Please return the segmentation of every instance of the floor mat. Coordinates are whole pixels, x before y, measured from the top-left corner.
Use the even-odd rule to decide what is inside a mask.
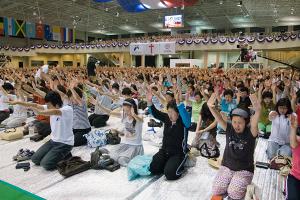
[[[0,180],[0,189],[1,199],[10,200],[44,200],[44,199],[36,195],[26,191],[20,188],[3,181]]]

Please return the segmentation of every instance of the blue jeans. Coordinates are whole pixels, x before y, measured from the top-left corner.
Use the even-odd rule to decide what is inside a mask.
[[[58,162],[63,160],[71,151],[73,146],[62,143],[56,142],[55,142],[51,140],[44,144],[36,151],[32,157],[32,162],[43,167],[47,170],[52,170],[56,169],[56,166]]]
[[[292,153],[292,152],[291,148],[289,144],[281,145],[278,144],[278,143],[270,141],[268,141],[268,144],[266,152],[267,154],[268,159],[270,160],[276,156],[277,155],[287,156],[291,157]]]

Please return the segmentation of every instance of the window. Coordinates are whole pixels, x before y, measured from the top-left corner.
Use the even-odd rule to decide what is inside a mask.
[[[265,28],[257,27],[251,27],[250,29],[250,33],[264,33],[265,32]]]
[[[279,26],[275,27],[272,27],[272,32],[287,32],[288,30],[288,26]]]
[[[32,60],[31,62],[31,66],[34,67],[39,67],[44,65],[44,61],[38,60]]]

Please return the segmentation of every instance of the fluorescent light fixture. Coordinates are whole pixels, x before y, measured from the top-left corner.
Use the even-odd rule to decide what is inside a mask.
[[[190,20],[192,21],[188,21],[187,23],[192,26],[206,25],[206,22],[201,20]]]
[[[90,32],[98,34],[104,34],[108,32],[104,30],[94,30],[90,31]]]
[[[157,28],[163,28],[163,24],[161,23],[153,23],[149,25],[152,27]]]
[[[165,32],[171,32],[171,29],[166,28],[164,29],[159,29],[160,31]]]
[[[280,18],[280,21],[289,22],[299,22],[300,21],[300,17],[292,16],[286,16],[288,17],[284,17]]]
[[[131,30],[127,32],[134,33],[145,33],[145,31],[141,30]]]
[[[134,29],[134,27],[127,25],[123,25],[119,27],[121,30],[126,30],[126,31]]]

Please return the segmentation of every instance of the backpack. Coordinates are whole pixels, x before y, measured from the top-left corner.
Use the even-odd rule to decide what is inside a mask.
[[[110,158],[111,157],[107,154],[107,150],[105,149],[99,149],[99,147],[97,147],[95,151],[91,153],[91,158],[90,162],[92,170],[93,169],[104,169],[109,166],[114,164],[114,160]]]
[[[120,144],[121,139],[118,134],[118,132],[114,130],[110,130],[106,132],[106,140],[107,144],[113,145]]]

